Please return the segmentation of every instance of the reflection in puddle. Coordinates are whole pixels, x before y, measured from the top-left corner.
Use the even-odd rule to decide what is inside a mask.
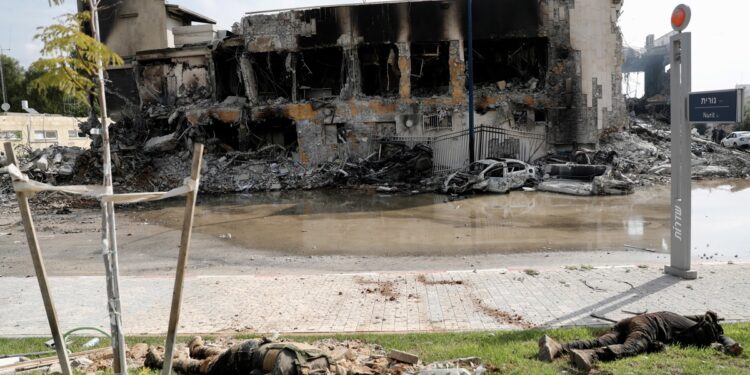
[[[254,249],[302,255],[324,254],[371,255],[444,255],[523,252],[545,250],[622,250],[624,245],[668,251],[669,221],[669,187],[657,187],[620,197],[576,197],[534,192],[514,192],[503,195],[481,195],[449,203],[443,195],[389,196],[350,191],[283,192],[222,197],[200,197],[195,228],[197,232],[228,238],[234,244]],[[693,184],[693,240],[695,258],[720,253],[713,259],[748,258],[750,254],[741,238],[750,204],[750,184],[746,182],[713,181]],[[136,213],[145,220],[175,228],[181,225],[183,207],[175,205],[158,207]]]
[[[693,219],[692,245],[694,259],[713,257],[713,260],[722,260],[738,258],[750,259],[750,234],[748,230],[750,214],[750,181],[714,181],[707,183],[703,183],[698,186],[694,184],[692,197]]]

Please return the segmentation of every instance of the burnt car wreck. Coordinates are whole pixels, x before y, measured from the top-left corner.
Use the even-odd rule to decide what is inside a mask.
[[[523,187],[527,185],[536,185],[538,177],[538,172],[536,168],[518,160],[508,159],[484,159],[475,162],[463,169],[448,176],[443,185],[442,190],[444,193],[455,194],[460,194],[472,191],[476,191],[496,193],[506,193]]]

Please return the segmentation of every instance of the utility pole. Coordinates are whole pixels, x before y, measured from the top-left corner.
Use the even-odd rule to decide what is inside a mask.
[[[2,51],[10,51],[10,49],[3,49],[1,45],[0,48],[0,86],[2,86],[2,92],[3,100],[1,104],[7,103],[7,97],[5,84],[4,79],[4,69],[3,62],[4,52]]]
[[[468,29],[467,33],[468,45],[468,98],[469,132],[469,160],[472,164],[475,160],[474,145],[474,77],[473,54],[473,0],[468,0],[468,8],[467,12],[468,16]]]

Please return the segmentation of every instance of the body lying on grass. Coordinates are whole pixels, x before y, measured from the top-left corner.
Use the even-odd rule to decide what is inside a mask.
[[[265,339],[244,341],[225,350],[206,346],[200,337],[194,337],[188,344],[190,359],[175,359],[172,366],[175,371],[184,375],[209,375],[232,374],[243,375],[247,374],[260,375],[264,374],[281,375],[327,375],[336,374],[336,366],[329,357],[316,348],[301,343],[275,343]],[[154,347],[150,347],[143,366],[155,369],[161,369],[165,363]]]
[[[649,352],[657,352],[663,350],[666,344],[679,344],[685,346],[707,347],[713,345],[731,355],[738,355],[742,353],[743,347],[724,334],[716,313],[709,311],[703,315],[685,316],[670,312],[660,312],[643,314],[621,320],[608,332],[593,340],[581,340],[560,344],[546,334],[539,341],[539,349],[538,358],[543,361],[551,361],[567,353],[579,369],[586,371],[591,369],[595,360],[608,361]]]

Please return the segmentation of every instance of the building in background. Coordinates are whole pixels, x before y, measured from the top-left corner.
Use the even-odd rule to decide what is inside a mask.
[[[53,145],[68,146],[89,147],[91,140],[87,137],[79,135],[78,124],[86,119],[58,115],[23,113],[9,113],[0,113],[0,142],[10,142],[14,144],[22,144],[34,149],[41,149]]]
[[[125,61],[125,65],[107,68],[108,78],[116,84],[108,86],[108,108],[115,117],[129,106],[139,106],[133,66],[137,52],[147,50],[156,50],[174,48],[197,43],[205,47],[217,38],[216,21],[179,5],[167,4],[165,0],[100,0],[99,15],[102,41]],[[87,1],[78,1],[79,10],[87,10]]]
[[[743,89],[744,101],[744,108],[746,111],[750,109],[750,84],[737,84],[736,87],[738,89]]]
[[[372,152],[372,140],[382,137],[424,141],[444,140],[435,150],[437,163],[441,162],[440,154],[465,154],[468,110],[475,111],[477,127],[491,127],[493,132],[479,138],[478,157],[510,157],[533,159],[554,152],[567,152],[597,144],[601,130],[626,125],[621,68],[623,60],[622,39],[618,24],[622,0],[543,0],[474,0],[474,51],[467,51],[467,1],[428,0],[318,7],[244,16],[232,31],[209,35],[197,33],[181,43],[173,30],[173,46],[163,23],[154,32],[153,45],[142,42],[127,49],[129,65],[120,70],[136,79],[132,90],[111,70],[112,86],[146,112],[156,133],[167,134],[183,124],[203,128],[227,149],[250,150],[274,143],[293,150],[303,164],[312,165],[340,156],[365,157]],[[137,20],[142,14],[124,7],[101,21],[109,22],[105,42],[118,51],[122,40],[149,37]],[[467,109],[467,54],[474,53],[475,66],[476,108]],[[461,167],[469,156],[450,160],[448,168]],[[164,3],[156,0],[137,0],[132,4]]]

